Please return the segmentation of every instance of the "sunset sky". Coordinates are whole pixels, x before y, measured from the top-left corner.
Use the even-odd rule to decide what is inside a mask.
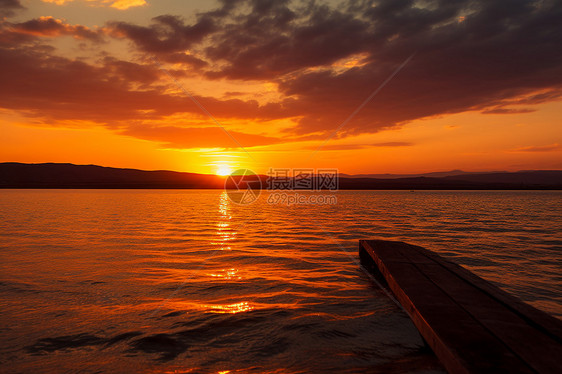
[[[244,0],[0,0],[0,162],[66,162],[121,167],[215,173],[218,169],[246,167],[263,174],[271,167],[336,167],[343,173],[414,173],[460,169],[468,171],[562,169],[562,31],[562,6],[559,1],[449,0],[316,1]]]

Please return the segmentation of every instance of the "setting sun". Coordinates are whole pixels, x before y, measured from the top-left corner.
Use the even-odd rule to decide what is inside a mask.
[[[217,170],[216,173],[217,175],[221,176],[225,176],[230,175],[232,171],[230,167],[226,165],[219,165]]]

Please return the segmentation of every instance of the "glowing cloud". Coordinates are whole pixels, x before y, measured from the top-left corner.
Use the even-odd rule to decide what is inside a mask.
[[[93,30],[81,25],[71,25],[66,23],[62,20],[49,16],[41,16],[41,17],[24,22],[11,25],[11,31],[16,33],[36,36],[41,37],[55,37],[63,35],[70,35],[77,39],[88,39],[94,41],[102,41],[102,34],[100,30]]]
[[[147,4],[145,0],[85,0],[85,2],[95,6],[107,6],[122,10],[124,10],[133,7],[139,6],[143,6]],[[62,5],[71,2],[75,0],[41,0],[44,2],[49,3],[53,3],[58,5]]]
[[[132,7],[143,6],[147,4],[145,0],[118,0],[113,2],[110,6],[117,9],[124,10]]]

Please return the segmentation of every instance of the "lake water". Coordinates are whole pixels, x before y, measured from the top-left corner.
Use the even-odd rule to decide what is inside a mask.
[[[426,373],[443,371],[433,354],[426,349],[408,317],[357,265],[358,239],[389,238],[425,246],[459,263],[533,305],[562,319],[562,191],[338,191],[336,205],[296,205],[268,204],[266,193],[251,205],[234,205],[221,190],[0,190],[0,371],[13,373],[46,372],[116,373],[125,372],[174,373],[288,373],[363,372]]]

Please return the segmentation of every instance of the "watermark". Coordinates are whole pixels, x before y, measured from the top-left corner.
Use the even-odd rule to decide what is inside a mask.
[[[267,204],[281,204],[289,206],[300,204],[305,205],[309,204],[332,205],[337,203],[337,196],[325,193],[339,190],[339,179],[338,170],[333,168],[269,168],[266,176],[261,176],[248,169],[241,169],[234,172],[225,180],[225,189],[231,201],[240,205],[247,205],[256,201],[260,195],[262,188],[272,192],[267,198]],[[308,192],[322,192],[317,194],[313,194]],[[295,193],[286,193],[290,191]]]
[[[339,184],[338,169],[292,168],[270,168],[268,172],[267,185],[268,190],[314,191],[328,190],[335,191],[339,189]]]
[[[297,205],[333,205],[337,204],[337,196],[330,194],[306,194],[295,192],[296,193],[278,192],[272,192],[267,198],[267,204],[279,204],[288,206]]]
[[[230,200],[235,203],[241,205],[247,205],[256,201],[261,193],[262,183],[260,176],[248,169],[239,169],[230,174],[225,181],[225,185],[224,187]]]

